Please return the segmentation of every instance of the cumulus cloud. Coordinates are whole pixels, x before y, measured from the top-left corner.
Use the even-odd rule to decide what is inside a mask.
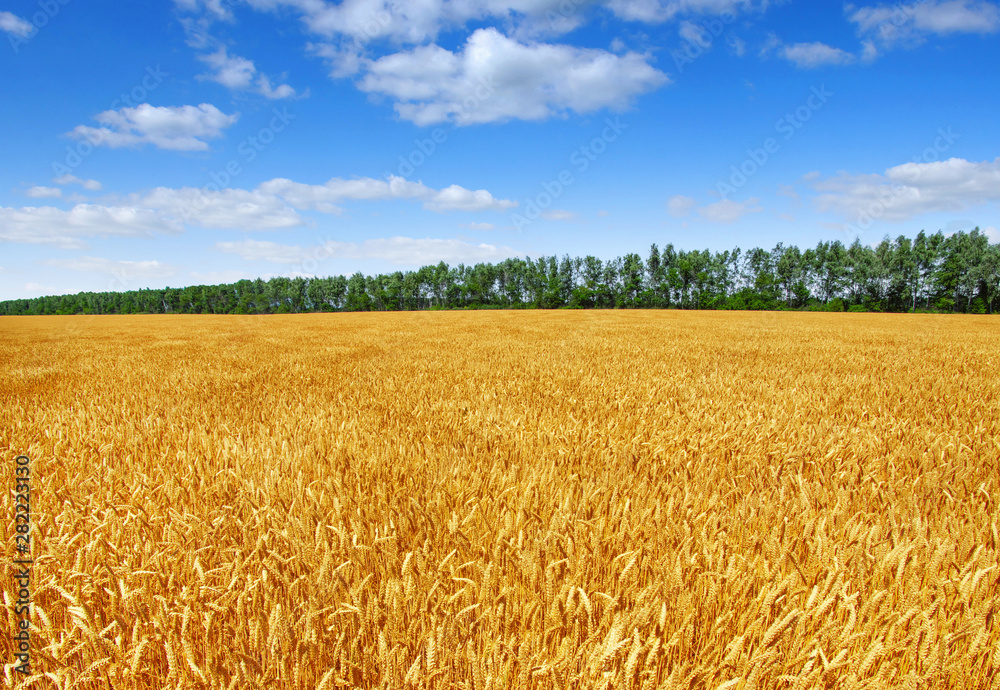
[[[22,38],[26,38],[34,32],[35,28],[32,24],[9,12],[4,11],[0,13],[0,30],[15,36]]]
[[[128,200],[137,207],[155,210],[177,222],[203,228],[220,229],[236,229],[252,231],[284,229],[301,225],[303,220],[293,207],[277,196],[256,190],[232,189],[217,190],[190,188],[172,188],[160,187],[142,195],[132,195]]]
[[[435,190],[419,182],[414,182],[398,176],[390,176],[386,181],[366,177],[351,179],[334,178],[322,185],[309,185],[282,178],[278,178],[261,184],[256,190],[261,193],[280,197],[296,208],[314,210],[330,213],[338,213],[342,210],[337,204],[346,200],[376,200],[411,199],[424,201],[424,208],[438,212],[453,211],[500,211],[517,206],[517,202],[495,198],[488,190],[470,190],[458,185],[452,185],[441,190]]]
[[[239,114],[227,115],[212,105],[204,103],[198,106],[156,107],[147,104],[102,112],[93,118],[103,126],[96,128],[80,124],[70,132],[70,136],[87,140],[96,146],[106,146],[114,148],[151,144],[159,148],[170,150],[199,151],[209,148],[205,140],[220,137],[223,131],[238,120]]]
[[[496,199],[486,190],[470,190],[457,185],[452,185],[434,194],[423,206],[427,209],[438,212],[442,212],[454,210],[465,211],[500,211],[515,207],[519,204],[515,201]]]
[[[712,42],[711,37],[707,29],[703,26],[690,21],[685,20],[680,23],[679,30],[680,37],[686,41],[707,48],[711,46]]]
[[[283,264],[302,264],[308,260],[339,259],[374,259],[387,261],[399,265],[429,265],[443,261],[447,263],[462,262],[471,263],[503,260],[518,254],[508,247],[482,243],[476,244],[455,239],[410,238],[397,236],[388,238],[366,240],[360,243],[329,241],[317,246],[305,247],[262,241],[249,240],[217,243],[216,250],[235,255],[249,261],[266,261]]]
[[[568,2],[564,0],[413,0],[403,3],[393,0],[345,0],[335,3],[322,0],[245,0],[244,5],[258,11],[291,13],[300,17],[304,31],[314,37],[306,49],[327,61],[332,78],[357,78],[357,86],[364,92],[389,98],[400,118],[424,125],[447,121],[463,125],[519,119],[536,120],[611,107],[627,107],[632,100],[669,82],[668,77],[652,65],[649,56],[626,51],[618,38],[610,51],[540,42],[541,37],[563,35],[609,13],[627,21],[648,23],[681,22],[680,32],[694,40],[705,41],[707,20],[731,22],[741,13],[765,11],[772,0],[608,0]],[[219,45],[208,34],[205,24],[230,15],[216,0],[176,0],[184,11],[201,13],[197,19],[183,18],[196,47],[202,49]],[[208,57],[219,62],[218,77],[246,85],[254,78],[250,60],[232,58],[221,48]],[[453,51],[436,44],[440,35],[469,26],[473,29],[466,43]],[[740,38],[729,38],[730,50],[742,56],[747,46]]]
[[[459,125],[520,119],[539,120],[572,112],[585,113],[608,107],[623,107],[636,97],[669,82],[666,75],[652,67],[644,56],[631,52],[621,56],[602,50],[536,43],[523,43],[505,36],[493,28],[475,30],[460,51],[453,52],[436,45],[423,46],[364,62],[365,74],[357,84],[362,91],[391,97],[398,116],[422,126],[451,120]]]
[[[696,204],[696,200],[690,197],[679,195],[673,195],[667,202],[667,208],[669,213],[675,217],[683,217],[689,214]]]
[[[830,65],[844,65],[852,63],[856,59],[854,55],[838,48],[832,47],[820,42],[800,43],[783,46],[780,54],[787,60],[802,68],[815,68]]]
[[[321,185],[304,184],[283,178],[278,178],[262,183],[258,188],[259,192],[280,197],[297,208],[315,210],[330,213],[338,213],[342,210],[337,204],[346,200],[375,200],[429,198],[436,192],[419,182],[413,182],[397,176],[390,176],[389,180],[380,180],[366,177],[351,179],[334,178]]]
[[[114,236],[149,237],[156,233],[178,233],[182,228],[178,222],[166,218],[152,210],[123,206],[105,206],[89,204],[78,204],[68,211],[51,207],[0,208],[0,241],[35,244],[46,244],[68,249],[85,247],[84,238]]]
[[[220,46],[214,53],[198,56],[199,60],[207,64],[212,69],[208,74],[199,75],[199,79],[214,81],[233,90],[251,90],[270,99],[279,99],[292,97],[296,95],[295,89],[287,84],[283,84],[273,87],[270,80],[265,74],[257,74],[257,69],[252,61],[242,57],[228,54],[226,46]]]
[[[769,4],[768,0],[702,0],[608,0],[605,4],[619,17],[626,20],[650,23],[659,23],[671,20],[680,15],[693,14],[719,15],[725,13],[735,13],[741,10],[765,10]]]
[[[979,0],[922,0],[917,2],[889,5],[883,4],[861,7],[850,4],[846,6],[849,21],[855,24],[860,35],[886,48],[901,46],[908,47],[920,44],[931,34],[945,35],[959,33],[993,33],[1000,30],[1000,8],[996,3]]]
[[[234,90],[248,88],[252,83],[256,69],[252,61],[238,56],[229,56],[226,47],[222,45],[216,52],[198,57],[199,60],[213,68],[211,73],[199,76],[200,79],[208,79]]]
[[[346,37],[357,50],[373,42],[386,41],[398,44],[417,44],[435,40],[442,31],[462,27],[471,22],[504,22],[516,35],[560,34],[576,29],[587,20],[587,7],[569,4],[564,0],[423,0],[412,0],[402,3],[391,0],[345,0],[336,4],[305,0],[247,0],[249,5],[261,10],[291,8],[299,13],[308,32],[329,38]]]
[[[540,215],[544,219],[552,221],[569,221],[576,218],[576,214],[568,210],[556,209],[544,211]]]
[[[763,211],[759,204],[760,198],[753,197],[744,202],[738,202],[728,199],[724,199],[714,203],[698,208],[698,212],[705,220],[718,223],[732,223],[737,221],[749,214]]]
[[[496,198],[488,190],[470,190],[455,184],[440,190],[394,176],[385,181],[368,178],[345,179],[334,178],[322,185],[309,185],[282,178],[267,181],[252,190],[235,188],[215,189],[159,187],[146,192],[127,195],[112,206],[81,203],[66,211],[52,207],[0,208],[0,241],[50,244],[65,248],[85,247],[84,238],[109,235],[150,236],[155,233],[178,233],[186,226],[208,229],[229,229],[249,231],[279,230],[301,226],[305,221],[299,212],[309,210],[333,213],[342,211],[337,203],[352,200],[366,201],[409,200],[421,202],[424,208],[436,212],[461,211],[502,211],[517,206],[517,202]],[[61,193],[58,188],[33,188],[51,195]],[[37,191],[36,196],[47,195]]]
[[[975,162],[956,157],[944,161],[921,163],[912,162],[889,168],[882,174],[851,175],[846,173],[813,182],[814,189],[820,193],[815,200],[818,210],[837,214],[853,221],[865,217],[894,221],[906,220],[923,214],[939,212],[957,212],[986,203],[1000,201],[1000,157],[993,161]]]
[[[227,6],[233,3],[227,0],[175,0],[175,4],[180,8],[190,12],[203,12],[217,19],[224,20],[229,20],[233,18],[230,10]]]
[[[78,184],[91,191],[98,191],[102,189],[101,183],[96,180],[91,179],[87,180],[83,180],[71,174],[67,174],[54,178],[52,181],[57,184],[62,185]]]
[[[357,50],[378,41],[400,44],[418,44],[436,40],[440,33],[476,22],[508,25],[512,36],[527,37],[545,34],[562,34],[579,28],[593,16],[592,8],[602,7],[623,20],[650,23],[661,23],[681,16],[702,15],[707,16],[767,9],[771,0],[602,0],[595,2],[556,0],[414,0],[403,3],[392,0],[345,0],[335,3],[312,0],[247,0],[248,5],[262,11],[291,10],[299,14],[307,31],[329,38],[346,37]],[[198,0],[179,0],[178,4],[190,9],[199,9]]]
[[[28,189],[25,193],[28,197],[35,198],[59,198],[62,194],[62,190],[58,188],[39,186],[35,186]]]

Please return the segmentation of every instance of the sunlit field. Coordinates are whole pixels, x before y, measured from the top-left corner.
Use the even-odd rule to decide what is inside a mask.
[[[532,311],[237,316],[7,317],[0,319],[0,442],[8,484],[2,492],[5,620],[0,640],[6,686],[46,688],[704,688],[1000,688],[1000,510],[1000,324],[995,317],[793,313]],[[15,673],[14,465],[22,453],[32,459],[31,677]]]

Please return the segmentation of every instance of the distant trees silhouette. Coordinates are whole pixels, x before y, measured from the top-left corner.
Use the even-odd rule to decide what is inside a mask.
[[[239,314],[485,308],[661,308],[763,310],[792,309],[902,312],[918,310],[969,313],[995,313],[1000,293],[1000,245],[991,245],[978,228],[949,235],[920,233],[914,240],[901,236],[872,247],[860,243],[822,242],[805,251],[779,244],[771,250],[686,251],[652,245],[645,261],[636,253],[606,261],[593,257],[513,258],[494,264],[424,266],[418,270],[375,275],[243,280],[230,284],[39,297],[0,302],[0,315],[169,313]]]

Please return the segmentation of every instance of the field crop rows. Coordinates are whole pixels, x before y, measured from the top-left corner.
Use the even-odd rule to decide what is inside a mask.
[[[19,453],[33,460],[33,673],[23,684],[12,671],[13,579],[5,576],[0,645],[6,685],[42,688],[706,688],[1000,688],[1000,510],[1000,331],[995,318],[906,315],[561,311],[258,316],[13,317],[0,320],[0,441],[6,474]],[[12,490],[2,492],[2,543],[14,544]]]

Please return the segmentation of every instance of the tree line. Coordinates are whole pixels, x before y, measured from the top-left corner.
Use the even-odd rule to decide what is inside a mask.
[[[634,253],[606,261],[593,257],[547,256],[450,267],[444,262],[414,270],[367,276],[359,272],[351,276],[243,280],[228,284],[40,297],[0,302],[0,315],[172,313],[243,314],[337,311],[378,311],[477,308],[645,308],[845,311],[994,313],[1000,292],[1000,245],[990,245],[987,237],[977,228],[971,232],[918,234],[914,240],[901,235],[872,246],[823,241],[804,251],[780,243],[770,250],[687,251],[652,245],[645,259]]]

